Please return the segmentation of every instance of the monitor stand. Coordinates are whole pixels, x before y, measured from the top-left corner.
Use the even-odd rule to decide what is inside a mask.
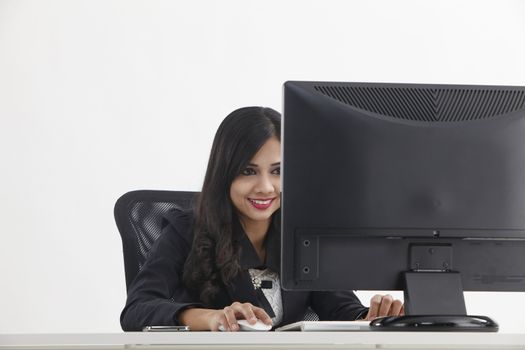
[[[371,330],[384,331],[440,331],[479,332],[498,332],[498,324],[488,317],[484,316],[467,316],[466,311],[460,273],[448,271],[410,271],[404,273],[405,285],[404,295],[406,316],[377,318],[370,323]]]

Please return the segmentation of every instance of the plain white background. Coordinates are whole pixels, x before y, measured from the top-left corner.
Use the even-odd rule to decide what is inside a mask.
[[[113,218],[113,203],[124,192],[135,189],[199,190],[214,132],[222,119],[233,109],[248,105],[265,105],[280,110],[282,83],[287,80],[312,80],[525,85],[525,46],[525,1],[337,1],[333,0],[111,1],[0,1],[0,333],[35,332],[119,332],[119,313],[125,301],[125,284],[120,240]],[[525,332],[525,293],[465,293],[470,314],[488,314],[500,322],[502,332]],[[367,303],[370,293],[359,293]]]

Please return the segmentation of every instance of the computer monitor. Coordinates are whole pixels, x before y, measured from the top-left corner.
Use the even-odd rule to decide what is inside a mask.
[[[364,83],[306,82],[285,82],[282,139],[282,261],[281,276],[283,288],[290,290],[403,290],[406,315],[467,315],[462,291],[525,291],[525,87]]]

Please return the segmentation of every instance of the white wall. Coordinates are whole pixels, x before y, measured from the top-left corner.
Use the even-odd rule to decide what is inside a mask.
[[[111,213],[116,199],[126,191],[141,188],[199,190],[214,131],[227,112],[244,105],[266,105],[280,110],[282,82],[293,79],[323,80],[525,85],[525,49],[522,43],[525,30],[525,1],[326,1],[243,0],[201,1],[0,1],[0,332],[119,332],[118,317],[126,297],[120,239]],[[467,293],[467,305],[471,314],[489,314],[501,323],[502,332],[525,332],[525,315],[514,310],[525,303],[525,293]]]

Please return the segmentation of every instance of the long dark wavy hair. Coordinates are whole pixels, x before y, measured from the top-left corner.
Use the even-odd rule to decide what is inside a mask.
[[[230,188],[233,181],[247,166],[252,158],[268,139],[274,136],[280,140],[281,122],[280,114],[271,108],[259,107],[244,107],[234,111],[225,118],[217,130],[213,143],[202,190],[195,209],[194,238],[192,247],[185,265],[183,280],[186,286],[200,293],[200,297],[203,302],[208,303],[218,291],[221,284],[228,285],[240,270],[240,252],[235,240],[235,231],[240,225],[238,215],[230,197]]]

